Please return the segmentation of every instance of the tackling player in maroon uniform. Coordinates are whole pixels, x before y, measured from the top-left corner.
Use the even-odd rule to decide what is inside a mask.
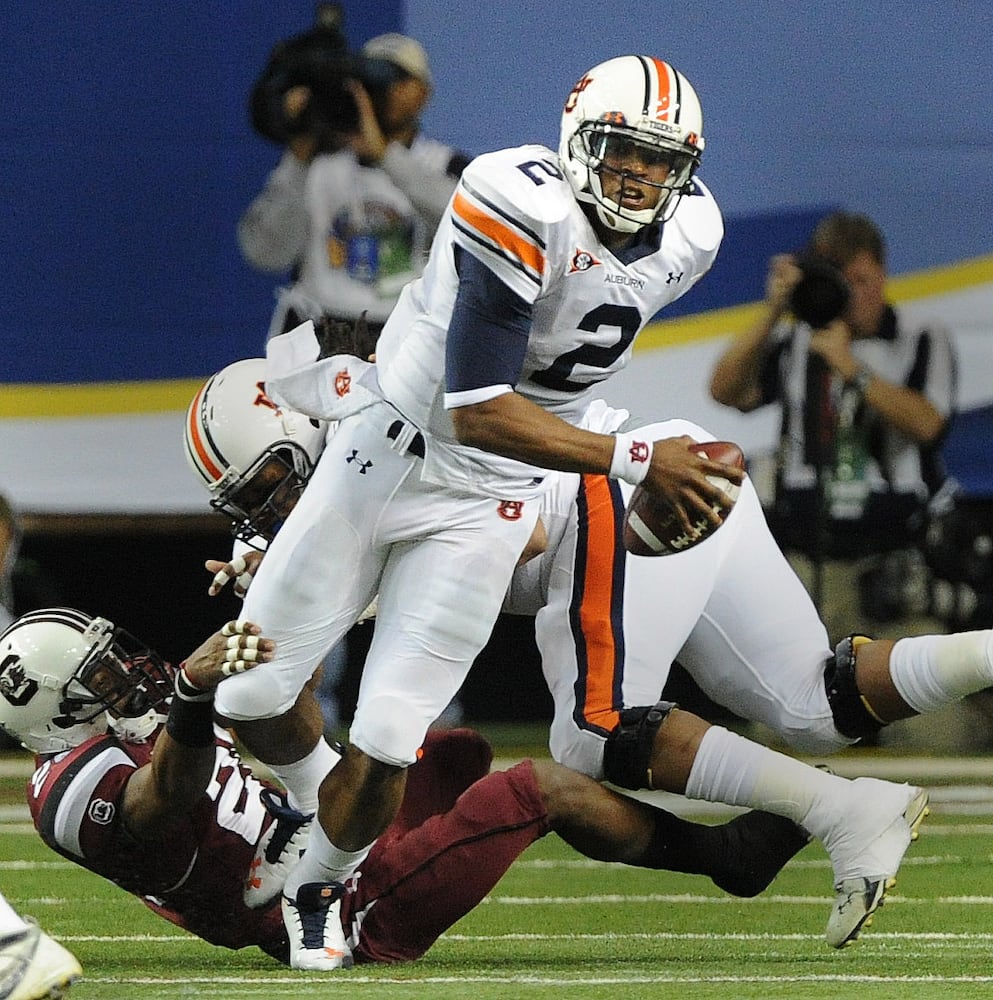
[[[307,817],[288,809],[280,791],[256,777],[239,757],[228,733],[213,724],[213,690],[222,677],[270,660],[275,646],[250,622],[228,622],[175,670],[113,623],[71,609],[51,608],[24,615],[0,636],[0,725],[40,756],[27,789],[33,821],[46,843],[62,855],[121,886],[166,919],[212,943],[231,948],[254,946],[287,963],[288,944],[278,901],[287,858],[301,846]],[[341,905],[341,920],[351,952],[344,962],[395,962],[418,958],[442,932],[481,901],[525,848],[552,830],[590,858],[706,874],[729,893],[751,896],[761,891],[808,839],[804,831],[780,817],[752,812],[717,827],[694,824],[614,792],[551,761],[523,761],[507,770],[489,773],[492,751],[482,735],[466,729],[429,732],[398,816],[349,885]],[[262,872],[252,864],[259,852],[268,860]]]

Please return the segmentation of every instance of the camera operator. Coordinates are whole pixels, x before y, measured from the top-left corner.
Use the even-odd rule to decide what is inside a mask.
[[[304,319],[325,315],[352,322],[364,314],[374,332],[386,319],[402,286],[419,273],[435,230],[468,157],[420,134],[420,116],[431,95],[433,84],[426,52],[413,38],[393,33],[372,38],[356,56],[344,55],[332,45],[326,55],[325,72],[308,87],[299,73],[277,75],[275,84],[285,83],[278,106],[290,123],[305,122],[306,127],[284,128],[286,152],[261,194],[251,204],[239,223],[239,241],[246,259],[261,270],[290,271],[293,284],[280,290],[269,336],[288,330]],[[260,128],[257,99],[253,97],[253,125],[268,138],[278,137],[278,130]]]
[[[710,389],[713,399],[746,412],[777,401],[783,410],[774,497],[768,519],[777,538],[814,594],[833,641],[861,626],[879,634],[879,624],[905,617],[911,603],[909,587],[914,580],[924,588],[921,551],[929,501],[945,480],[940,450],[955,402],[955,363],[948,333],[940,326],[908,327],[885,298],[886,250],[880,230],[864,215],[835,212],[821,219],[802,255],[778,254],[770,261],[764,305],[756,324],[730,346],[712,370]],[[822,577],[822,566],[831,562],[831,572]],[[926,605],[926,594],[914,599]],[[820,594],[822,579],[829,589]]]
[[[355,111],[348,115],[350,101],[342,81],[355,70],[355,61],[347,49],[347,41],[342,31],[343,12],[338,4],[318,4],[315,23],[309,30],[277,43],[249,95],[250,122],[257,133],[285,150],[276,168],[269,174],[264,187],[243,214],[238,227],[239,244],[247,263],[264,272],[287,272],[299,264],[306,240],[307,224],[304,190],[308,166],[318,152],[328,152],[341,147],[343,139],[336,131],[337,119],[344,119],[347,127],[355,128]]]

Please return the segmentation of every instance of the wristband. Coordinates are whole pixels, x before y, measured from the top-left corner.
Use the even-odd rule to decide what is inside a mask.
[[[205,690],[194,685],[185,671],[185,664],[181,664],[175,675],[174,687],[176,696],[172,700],[166,722],[166,730],[176,742],[188,747],[201,748],[211,746],[215,743],[213,720],[213,689]]]
[[[616,433],[615,438],[614,449],[609,474],[610,478],[623,480],[632,485],[639,485],[647,476],[650,466],[653,448],[653,443],[645,440],[631,433]]]
[[[204,748],[213,745],[215,741],[213,719],[213,701],[187,701],[176,697],[171,703],[166,723],[166,730],[175,742],[191,748]]]
[[[206,690],[195,685],[190,679],[185,670],[185,664],[181,664],[175,675],[174,687],[176,696],[183,701],[196,703],[212,701],[215,692],[211,689]]]

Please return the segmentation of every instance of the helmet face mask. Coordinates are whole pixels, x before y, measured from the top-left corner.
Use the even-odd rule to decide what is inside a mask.
[[[250,469],[243,475],[234,474],[225,477],[210,502],[211,506],[232,519],[232,531],[236,538],[256,547],[258,539],[270,542],[296,503],[313,471],[313,463],[307,453],[297,445],[283,442],[279,447],[266,449]]]
[[[589,71],[574,87],[563,112],[559,154],[577,200],[594,207],[598,221],[609,230],[632,234],[648,225],[671,218],[683,194],[688,193],[704,147],[700,106],[694,90],[680,72],[660,60],[639,56],[626,56],[610,60]]]
[[[207,380],[190,404],[185,427],[185,450],[190,466],[211,493],[211,506],[231,517],[234,537],[262,549],[282,524],[313,471],[324,445],[328,424],[276,405],[265,392],[265,358],[243,360],[229,365]]]
[[[62,708],[80,721],[88,721],[104,711],[110,712],[112,718],[139,719],[150,711],[163,708],[173,692],[174,671],[159,656],[122,629],[116,629],[106,621],[111,630],[111,641],[104,650],[97,649],[83,662],[64,687]]]
[[[136,740],[147,738],[159,723],[172,691],[174,672],[159,656],[112,623],[69,608],[47,608],[20,616],[0,637],[0,724],[28,749],[41,753],[66,751],[111,728],[122,738]]]

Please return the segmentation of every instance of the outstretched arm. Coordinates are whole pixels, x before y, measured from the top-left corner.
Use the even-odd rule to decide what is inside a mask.
[[[275,645],[272,641],[261,637],[261,629],[252,623],[239,621],[228,623],[193,652],[177,671],[176,690],[170,706],[166,726],[158,736],[150,763],[138,769],[129,780],[123,799],[124,822],[135,838],[144,839],[160,834],[171,819],[186,814],[206,789],[214,769],[215,751],[213,712],[213,697],[217,684],[226,676],[244,671],[273,658]]]
[[[627,461],[625,437],[596,433],[572,425],[515,392],[507,392],[481,403],[451,410],[457,436],[462,443],[542,467],[559,471],[609,474],[634,482],[629,476],[633,463]],[[691,450],[692,438],[683,436],[643,443],[651,447],[643,452],[647,466],[642,481],[647,489],[668,499],[681,514],[685,529],[690,530],[692,522],[701,516],[714,523],[720,523],[720,518],[713,510],[714,505],[724,501],[723,491],[711,483],[707,476],[720,476],[739,484],[743,478],[742,470],[715,462]]]
[[[667,499],[676,510],[686,532],[701,517],[716,525],[722,521],[713,508],[724,501],[723,492],[708,481],[708,474],[741,483],[742,471],[713,462],[689,450],[693,441],[687,437],[650,442],[628,434],[599,434],[575,426],[512,389],[520,380],[530,334],[532,306],[472,254],[455,248],[459,269],[459,286],[446,345],[446,402],[459,443],[550,470],[607,474],[644,488]]]

